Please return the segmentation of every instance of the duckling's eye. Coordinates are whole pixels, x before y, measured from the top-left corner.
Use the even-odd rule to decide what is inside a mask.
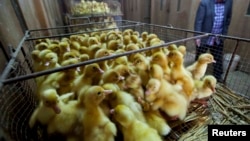
[[[101,94],[100,90],[97,94],[97,95],[101,95]]]

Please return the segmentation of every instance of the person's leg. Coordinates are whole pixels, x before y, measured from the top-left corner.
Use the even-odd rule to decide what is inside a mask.
[[[205,44],[201,44],[198,48],[198,46],[196,46],[196,53],[195,60],[197,60],[201,54],[205,53],[208,49],[208,48]]]
[[[223,67],[223,43],[222,41],[219,45],[211,46],[210,49],[212,55],[213,55],[216,62],[216,63],[213,64],[213,75],[216,77],[217,81],[222,82],[223,80],[222,81]]]

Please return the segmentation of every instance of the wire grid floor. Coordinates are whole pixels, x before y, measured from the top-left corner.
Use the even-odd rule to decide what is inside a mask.
[[[36,38],[37,39],[47,38],[54,39],[59,39],[83,32],[81,29],[92,26],[93,23],[89,24],[79,25],[74,25],[55,28],[35,30],[28,31],[24,39],[17,48],[16,56],[14,57],[13,62],[6,67],[7,70],[3,79],[1,79],[1,84],[3,81],[3,85],[0,91],[0,113],[2,113],[0,119],[0,124],[5,136],[10,138],[13,140],[44,140],[45,137],[43,129],[38,126],[32,131],[28,126],[28,120],[37,104],[37,100],[35,96],[36,86],[34,77],[47,74],[58,71],[61,69],[35,73],[32,68],[33,64],[30,53],[34,48]],[[186,30],[179,29],[163,26],[153,25],[130,21],[120,21],[118,28],[114,28],[122,31],[129,28],[140,33],[144,31],[157,34],[159,38],[165,41],[166,43],[174,41],[178,45],[185,45],[187,48],[187,54],[185,57],[186,64],[191,64],[194,60],[194,52],[195,48],[193,39],[187,40],[183,40],[193,36],[193,32]],[[228,44],[243,44],[236,51],[236,53],[241,55],[241,59],[237,67],[237,71],[245,73],[242,78],[237,74],[231,76],[232,72],[228,72],[228,77],[224,78],[229,87],[236,82],[242,86],[247,88],[249,85],[249,79],[244,80],[243,78],[249,77],[249,67],[247,59],[249,52],[249,42],[228,38]],[[175,140],[179,138],[181,134],[193,126],[193,121],[188,123],[184,123],[182,127],[177,130],[173,130],[169,138]],[[234,53],[236,46],[230,46],[230,48],[225,47],[224,52]],[[246,93],[235,90],[238,93],[244,96],[249,96],[248,89]],[[212,73],[212,67],[208,67],[207,73]],[[67,69],[78,66],[74,65],[69,67],[64,67]],[[100,29],[100,31],[110,30],[112,29]],[[83,63],[78,65],[85,65],[91,62]],[[81,30],[76,33],[71,33],[71,31],[76,31]],[[86,31],[83,33],[91,33]],[[94,23],[97,24],[104,24],[102,23]]]

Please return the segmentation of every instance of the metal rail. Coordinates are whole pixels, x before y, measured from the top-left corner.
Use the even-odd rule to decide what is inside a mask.
[[[89,60],[75,64],[70,65],[57,68],[49,70],[42,71],[29,74],[17,77],[3,80],[1,80],[2,82],[0,83],[6,84],[18,81],[25,80],[37,77],[44,75],[50,74],[56,72],[65,70],[78,67],[81,66],[90,64],[95,63],[102,61],[108,60],[116,58],[123,56],[131,55],[132,54],[141,52],[149,50],[163,47],[167,46],[171,44],[179,43],[180,42],[184,42],[189,40],[193,40],[199,38],[201,38],[209,36],[209,34],[202,34],[204,35],[195,36],[187,38],[174,41],[166,43],[161,45],[148,47],[137,50],[134,50],[119,54],[111,55],[112,56],[107,56],[99,58],[97,58]]]

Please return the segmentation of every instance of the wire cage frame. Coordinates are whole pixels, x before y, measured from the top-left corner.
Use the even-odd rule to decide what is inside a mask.
[[[229,58],[227,55],[224,59],[226,64],[224,72],[223,83],[228,87],[237,93],[248,98],[250,97],[249,89],[250,81],[249,77],[250,69],[249,63],[248,61],[250,40],[248,39],[226,36],[216,35],[204,33],[198,33],[190,30],[186,30],[167,26],[163,26],[138,22],[122,20],[123,21],[117,21],[117,28],[103,28],[93,31],[88,31],[80,30],[93,26],[101,26],[107,23],[102,22],[64,26],[53,28],[31,30],[27,31],[17,47],[0,78],[0,111],[1,115],[0,120],[0,136],[2,134],[4,139],[21,141],[26,140],[47,140],[48,138],[46,132],[42,126],[37,126],[32,129],[29,128],[28,123],[31,115],[38,103],[37,97],[35,95],[37,89],[35,78],[41,76],[64,70],[69,69],[102,61],[116,58],[150,50],[157,48],[161,48],[166,47],[171,44],[184,45],[187,47],[187,53],[185,56],[185,60],[184,64],[188,65],[195,61],[195,47],[194,40],[200,38],[205,38],[211,36],[217,36],[225,41],[224,54],[229,54]],[[156,34],[159,38],[165,42],[164,44],[157,46],[153,46],[114,55],[89,60],[75,64],[49,70],[39,71],[41,72],[35,72],[33,68],[33,63],[31,53],[34,49],[37,39],[43,39],[47,38],[52,39],[59,39],[73,35],[86,33],[116,30],[123,31],[127,29],[132,29],[140,33],[145,31]],[[173,131],[173,134],[167,139],[172,140],[178,140],[181,135],[181,131]],[[208,74],[212,74],[213,70],[212,65],[209,65],[207,72]],[[240,60],[236,62],[234,59],[238,57],[240,55]],[[184,128],[189,128],[191,125]],[[196,36],[193,34],[199,34]],[[177,136],[173,136],[174,133]]]

